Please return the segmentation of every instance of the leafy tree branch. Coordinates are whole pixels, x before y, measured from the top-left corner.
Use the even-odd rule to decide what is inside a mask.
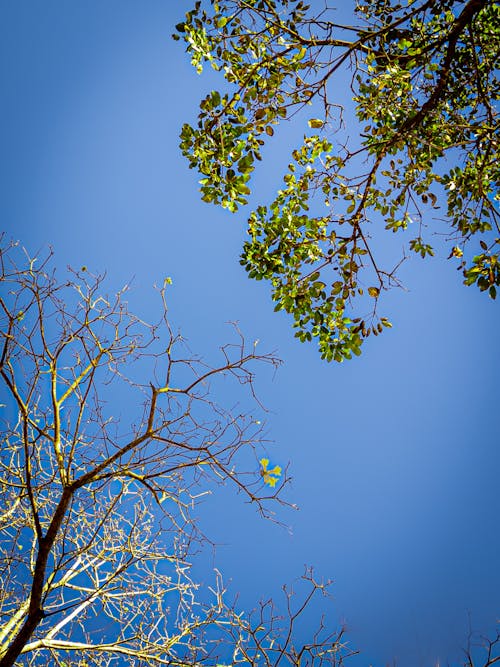
[[[234,212],[249,201],[251,176],[265,143],[272,140],[276,127],[287,120],[300,124],[308,106],[312,112],[302,145],[296,148],[273,203],[259,206],[248,217],[248,238],[240,260],[251,278],[269,280],[276,308],[292,315],[299,340],[317,340],[322,358],[339,361],[360,354],[362,342],[371,334],[378,336],[391,322],[379,313],[379,301],[386,290],[401,285],[397,269],[413,252],[424,258],[438,253],[457,263],[466,285],[475,284],[495,300],[500,278],[499,250],[500,240],[498,133],[500,10],[493,0],[446,0],[440,3],[416,0],[405,6],[394,0],[358,1],[353,8],[353,24],[339,25],[330,5],[316,11],[301,0],[208,0],[198,2],[177,27],[176,39],[183,39],[198,73],[207,62],[227,81],[223,92],[213,91],[201,102],[197,125],[183,125],[180,148],[192,167],[199,170],[202,199]],[[405,235],[406,248],[388,264],[382,230]],[[348,119],[335,94],[335,89],[350,84],[356,117]]]

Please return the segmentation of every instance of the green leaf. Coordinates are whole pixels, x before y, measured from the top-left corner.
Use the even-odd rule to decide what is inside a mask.
[[[268,485],[273,488],[275,487],[281,476],[282,470],[280,466],[275,466],[271,469],[268,468],[269,464],[269,459],[263,458],[259,461],[261,465],[261,476],[263,477],[264,483]]]
[[[315,118],[311,119],[309,119],[308,122],[309,127],[313,128],[314,129],[319,129],[323,127],[324,123],[321,119]]]

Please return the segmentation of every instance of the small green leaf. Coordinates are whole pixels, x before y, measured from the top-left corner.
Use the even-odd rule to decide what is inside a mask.
[[[321,119],[313,118],[315,119],[310,119],[308,122],[309,127],[313,128],[314,129],[319,129],[323,127],[324,123]]]
[[[264,480],[264,483],[269,485],[270,487],[274,488],[279,480],[282,473],[282,470],[280,466],[276,466],[271,469],[268,468],[269,464],[269,459],[263,458],[259,461],[262,467],[261,474]]]

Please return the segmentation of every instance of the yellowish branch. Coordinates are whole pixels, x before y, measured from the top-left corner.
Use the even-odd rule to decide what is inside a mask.
[[[65,401],[78,387],[85,378],[92,370],[96,368],[102,356],[109,351],[102,349],[99,353],[95,358],[93,358],[87,366],[79,375],[68,388],[64,394],[56,401],[60,407]]]

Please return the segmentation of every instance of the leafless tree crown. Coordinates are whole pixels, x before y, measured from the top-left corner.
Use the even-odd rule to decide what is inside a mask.
[[[213,401],[212,393],[219,381],[232,382],[255,402],[253,385],[255,364],[278,365],[278,359],[248,346],[236,327],[236,342],[222,348],[222,362],[211,367],[192,355],[167,320],[166,294],[168,280],[158,291],[161,318],[151,326],[129,312],[123,290],[111,298],[104,293],[103,277],[90,274],[84,267],[58,282],[49,253],[37,260],[13,244],[0,253],[1,288],[0,303],[1,350],[0,368],[3,402],[0,411],[3,433],[0,468],[0,666],[48,664],[62,667],[92,665],[202,665],[226,662],[256,665],[340,664],[349,652],[340,633],[328,634],[321,623],[310,644],[297,646],[293,636],[297,620],[314,595],[325,592],[325,585],[316,581],[310,571],[305,571],[303,598],[285,588],[285,609],[281,617],[271,601],[263,601],[255,611],[245,615],[226,599],[222,578],[217,572],[209,595],[201,596],[189,570],[195,544],[202,538],[192,518],[192,506],[217,483],[229,483],[264,515],[270,515],[269,501],[277,499],[287,479],[286,472],[274,488],[267,486],[258,461],[265,445],[261,422],[235,405],[229,409]]]

